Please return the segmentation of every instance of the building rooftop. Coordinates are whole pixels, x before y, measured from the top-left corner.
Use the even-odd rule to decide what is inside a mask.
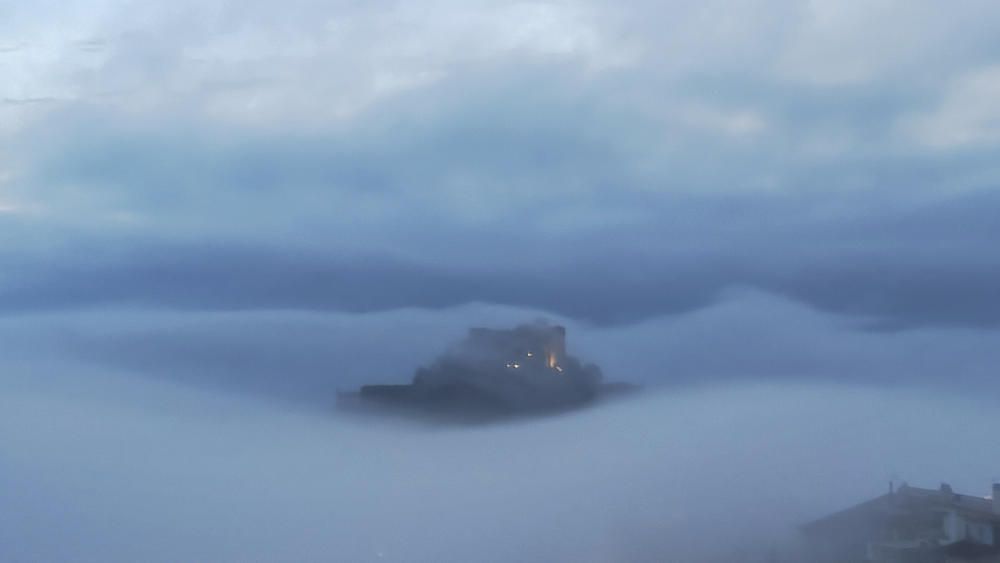
[[[904,485],[878,497],[805,524],[801,529],[815,549],[811,556],[817,561],[831,562],[854,561],[887,562],[921,562],[968,561],[1000,563],[1000,502],[992,497],[958,494],[947,484],[942,484],[937,490]],[[1000,485],[993,485],[993,495],[1000,493]]]
[[[949,485],[944,484],[938,489],[919,488],[904,484],[896,490],[805,524],[802,528],[807,532],[827,526],[835,525],[842,520],[853,520],[859,512],[881,512],[887,514],[898,512],[905,512],[917,509],[942,510],[953,510],[984,519],[1000,523],[1000,513],[994,511],[992,498],[954,493]]]

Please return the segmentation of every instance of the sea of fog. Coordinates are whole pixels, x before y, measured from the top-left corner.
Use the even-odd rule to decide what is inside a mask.
[[[568,414],[471,427],[447,426],[347,414],[337,410],[332,392],[386,373],[382,380],[405,380],[413,366],[430,358],[469,324],[511,324],[527,313],[480,306],[441,312],[401,312],[357,317],[276,312],[205,315],[131,312],[20,317],[0,322],[0,512],[0,561],[384,561],[423,562],[644,561],[708,562],[766,560],[795,544],[796,525],[887,491],[889,479],[933,487],[946,480],[959,492],[985,494],[1000,471],[1000,411],[996,384],[979,384],[995,336],[973,345],[948,330],[885,335],[844,326],[840,320],[761,296],[745,296],[698,315],[621,328],[569,326],[573,353],[602,363],[609,378],[640,380],[648,386],[640,395]],[[925,375],[951,355],[958,369],[935,380]],[[843,379],[827,375],[829,365],[856,369]],[[760,310],[778,320],[753,322]],[[693,378],[701,361],[706,377]]]

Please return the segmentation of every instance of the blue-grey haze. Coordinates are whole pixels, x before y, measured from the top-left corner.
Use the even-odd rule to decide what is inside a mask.
[[[0,561],[330,561],[661,561],[667,552],[686,561],[732,561],[734,551],[751,544],[764,555],[803,520],[879,493],[890,478],[984,494],[1000,470],[997,366],[1000,338],[1000,3],[984,0],[611,2],[606,0],[381,2],[247,1],[0,0]],[[335,392],[373,381],[404,382],[472,325],[509,326],[540,317],[566,324],[572,353],[601,365],[608,378],[640,382],[649,395],[574,415],[487,428],[445,430],[342,417],[333,411]]]

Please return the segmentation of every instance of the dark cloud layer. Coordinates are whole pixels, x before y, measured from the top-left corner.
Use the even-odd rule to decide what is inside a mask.
[[[17,193],[47,209],[35,218],[0,218],[49,229],[50,236],[35,234],[22,249],[4,248],[9,273],[0,283],[0,309],[18,311],[121,305],[202,310],[295,308],[305,310],[362,312],[411,307],[440,308],[475,302],[520,306],[599,323],[625,323],[705,308],[726,288],[757,288],[855,318],[859,326],[892,329],[926,326],[994,327],[1000,320],[996,286],[1000,265],[991,246],[1000,236],[997,165],[990,144],[948,151],[934,151],[898,139],[899,119],[936,102],[925,86],[909,91],[878,81],[835,87],[795,86],[763,76],[710,79],[696,73],[665,81],[624,70],[594,77],[570,64],[521,64],[497,59],[486,69],[468,69],[325,127],[264,129],[195,120],[181,107],[175,119],[132,117],[83,103],[63,109],[27,135],[17,151],[24,163]]]
[[[413,307],[439,308],[477,302],[523,306],[601,322],[632,320],[643,316],[691,310],[709,303],[721,284],[719,275],[704,277],[695,272],[676,272],[668,279],[629,280],[579,270],[518,273],[514,272],[476,273],[375,258],[347,260],[317,254],[276,252],[261,248],[150,246],[136,250],[117,260],[70,265],[66,260],[56,276],[45,268],[8,285],[0,302],[9,312],[102,306],[139,306],[202,310],[293,309],[364,312]]]
[[[103,306],[141,306],[195,310],[287,309],[363,312],[412,307],[438,308],[481,302],[526,307],[606,325],[696,310],[709,305],[727,288],[752,287],[797,299],[814,307],[856,318],[860,325],[887,328],[945,325],[991,327],[1000,322],[997,288],[1000,266],[987,241],[1000,237],[1000,229],[993,219],[1000,211],[1000,202],[993,192],[960,195],[892,210],[839,211],[815,218],[801,217],[824,205],[814,200],[805,205],[787,198],[774,198],[763,204],[728,196],[691,202],[680,198],[664,214],[664,225],[616,228],[610,248],[582,248],[542,238],[531,248],[502,239],[503,233],[478,233],[483,242],[497,236],[492,253],[511,257],[486,270],[476,263],[475,248],[458,250],[455,263],[409,257],[340,255],[311,245],[284,246],[230,243],[172,244],[149,242],[84,243],[55,251],[44,261],[21,257],[19,267],[8,274],[0,291],[0,307],[10,312]],[[566,253],[551,264],[533,263],[549,253]],[[638,247],[618,252],[630,240]],[[462,253],[470,253],[470,266],[464,265]],[[826,204],[845,205],[841,199]],[[699,241],[699,228],[707,235]]]

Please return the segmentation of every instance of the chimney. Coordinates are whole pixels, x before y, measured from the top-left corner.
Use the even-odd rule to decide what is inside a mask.
[[[947,483],[942,483],[939,489],[940,493],[945,500],[950,500],[953,498],[954,494],[952,487]]]
[[[992,504],[993,512],[1000,515],[1000,483],[994,483],[992,486]]]

